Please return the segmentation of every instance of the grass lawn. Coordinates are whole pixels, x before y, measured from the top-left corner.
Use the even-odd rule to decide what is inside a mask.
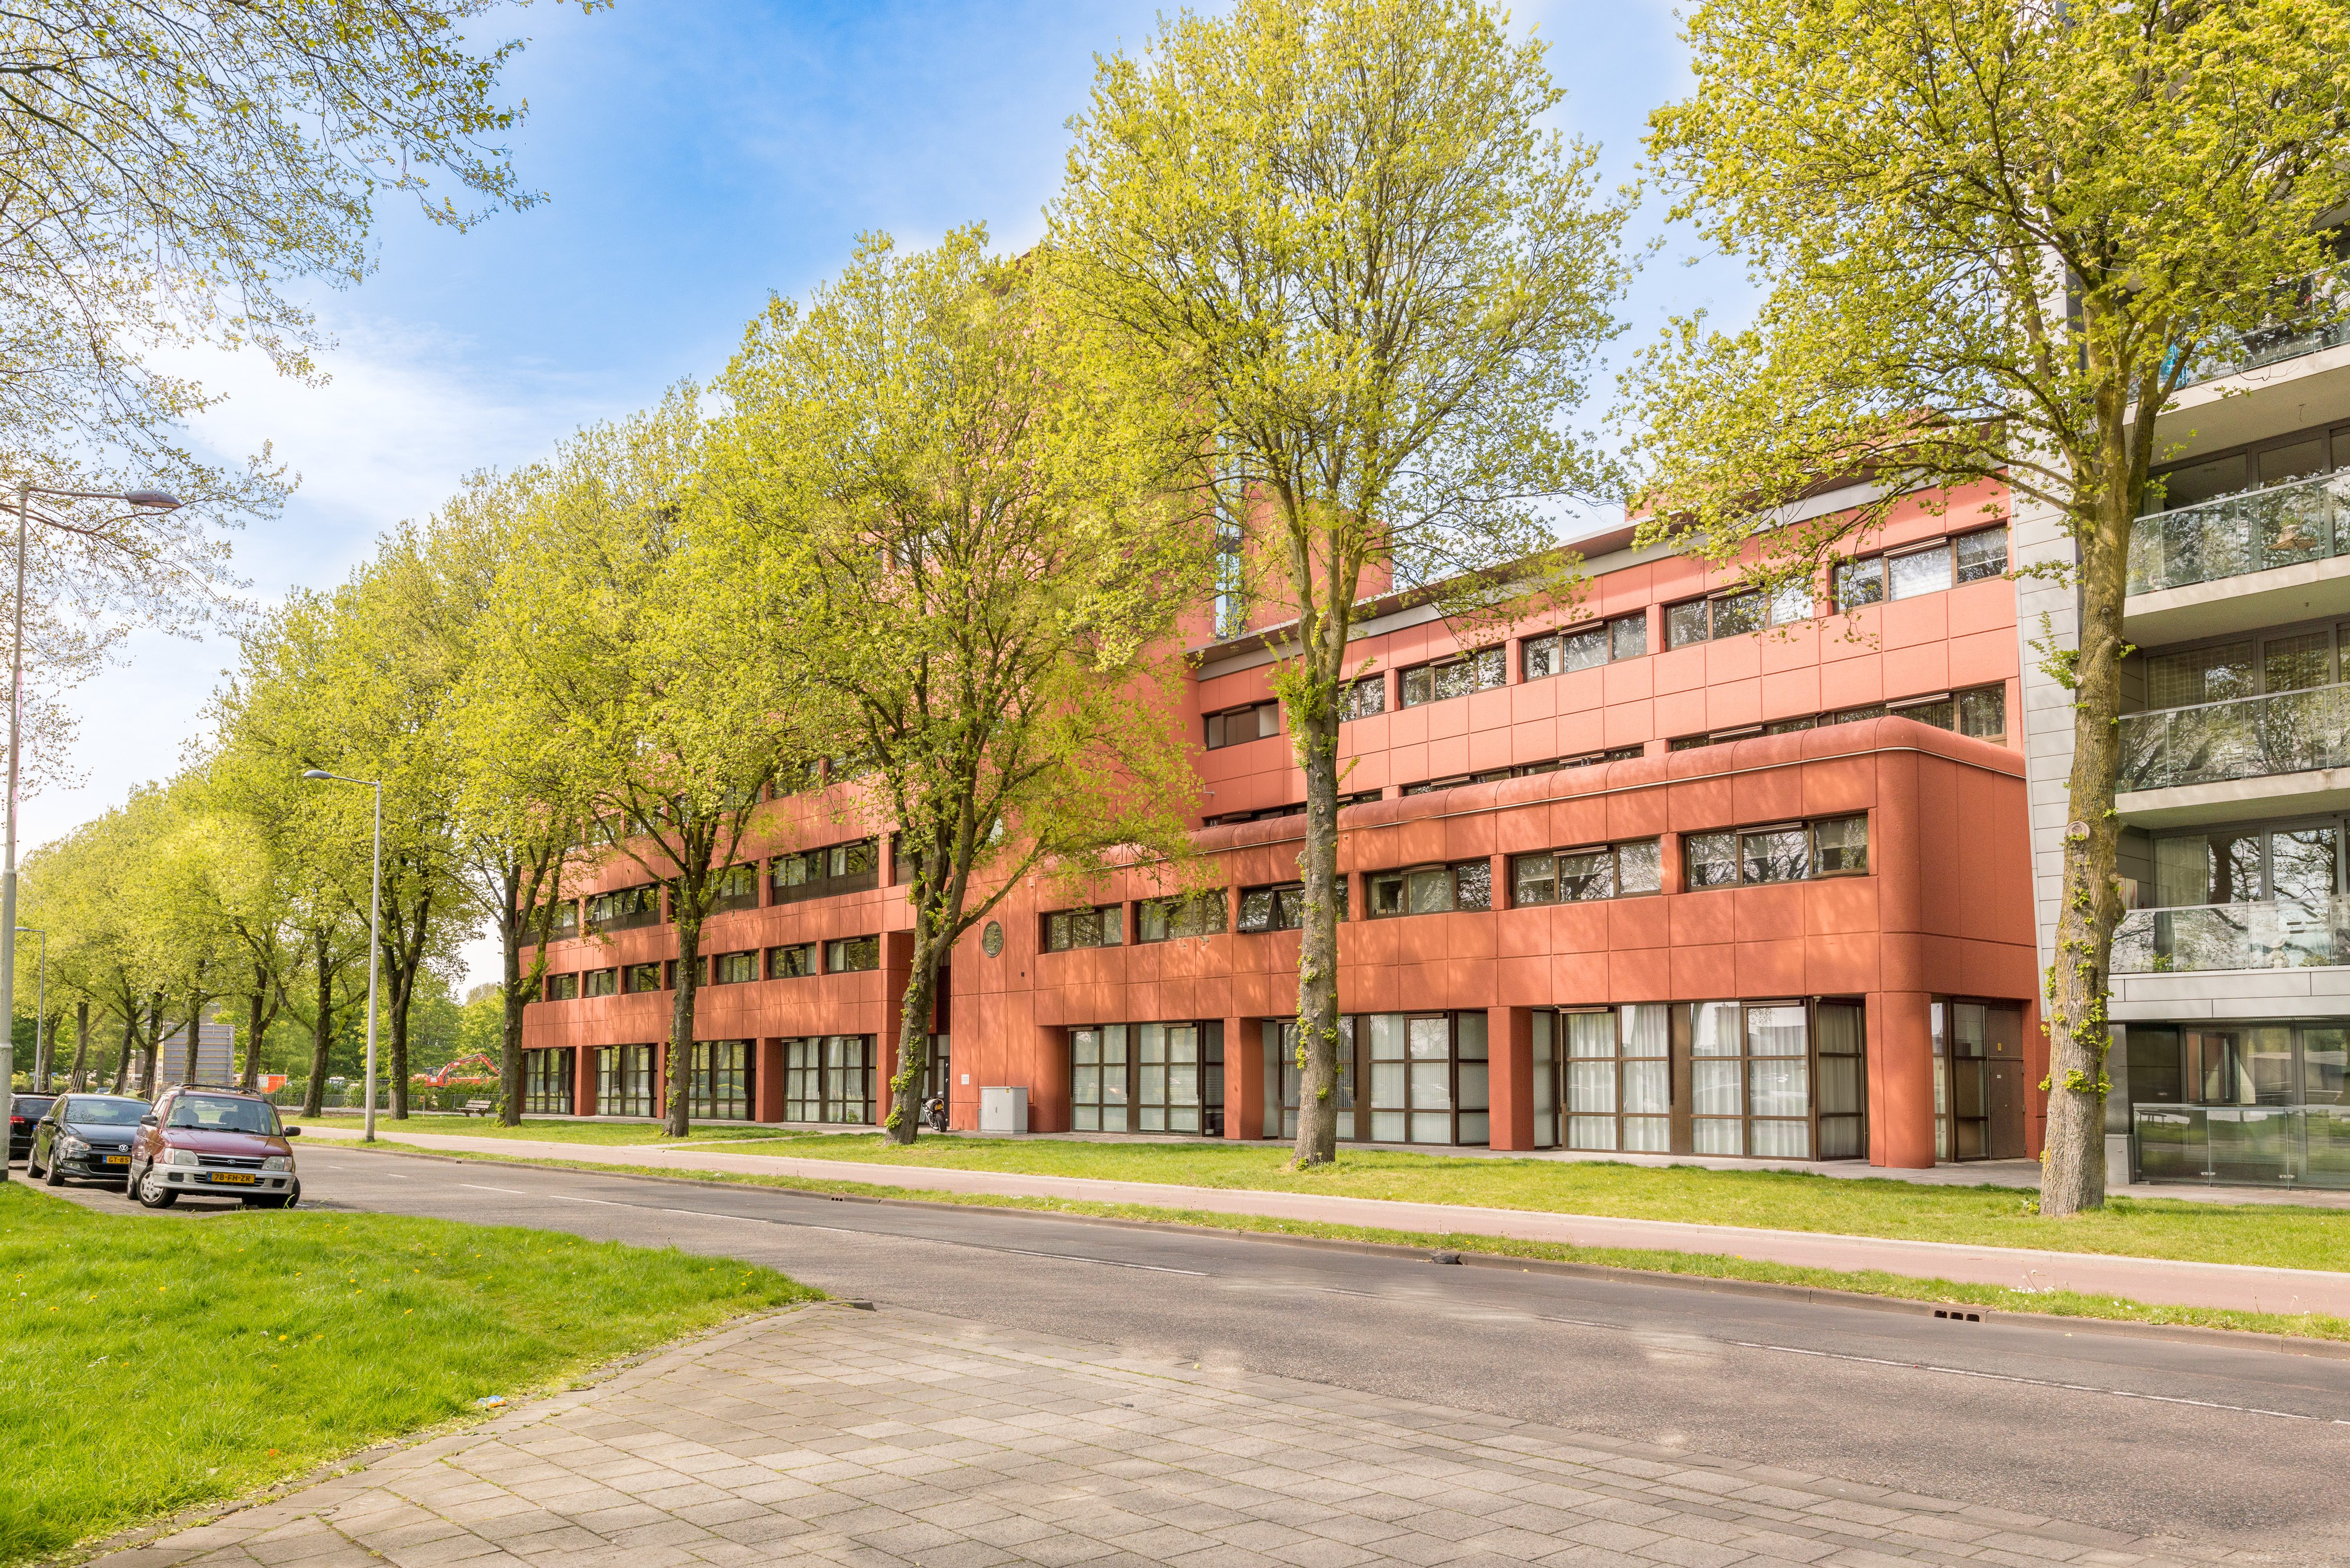
[[[673,1143],[655,1122],[572,1122],[525,1117],[519,1126],[508,1127],[489,1117],[438,1113],[417,1114],[398,1122],[379,1111],[378,1137],[392,1136],[400,1131],[613,1146]],[[775,1127],[742,1123],[695,1124],[691,1141],[721,1141],[775,1137]],[[286,1123],[332,1127],[356,1132],[362,1123],[358,1114],[323,1116],[307,1118],[292,1113],[282,1113]]]
[[[1091,1178],[1223,1189],[1249,1189],[2071,1251],[2338,1271],[2350,1270],[2350,1210],[2156,1199],[2117,1198],[2100,1211],[2069,1220],[2047,1220],[2032,1211],[2030,1193],[2014,1188],[1930,1186],[1888,1179],[1833,1178],[1797,1172],[1643,1167],[1612,1162],[1461,1157],[1344,1148],[1336,1166],[1306,1174],[1287,1169],[1288,1147],[1279,1144],[1128,1143],[925,1137],[911,1149],[885,1146],[878,1135],[777,1136],[772,1130],[742,1152],[837,1160]]]
[[[198,1218],[96,1213],[14,1181],[0,1190],[0,1564],[47,1555],[155,1515],[247,1492],[368,1444],[473,1413],[477,1398],[557,1386],[582,1369],[744,1314],[816,1296],[783,1275],[740,1262],[591,1241],[539,1231],[378,1215],[253,1212]]]

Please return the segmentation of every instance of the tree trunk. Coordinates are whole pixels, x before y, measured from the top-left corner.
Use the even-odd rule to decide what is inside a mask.
[[[182,1083],[195,1083],[199,1062],[200,1031],[203,1002],[200,996],[192,996],[187,1016],[187,1039],[183,1054]]]
[[[1311,668],[1299,670],[1298,685],[1311,685],[1305,699],[1291,703],[1294,744],[1306,780],[1305,846],[1300,858],[1305,900],[1298,976],[1299,1111],[1293,1164],[1303,1168],[1336,1161],[1339,1021],[1337,985],[1337,931],[1347,890],[1336,872],[1336,841],[1338,721],[1336,667],[1329,673]],[[1273,1103],[1265,1114],[1278,1118],[1283,1107]],[[1305,658],[1317,663],[1317,649],[1308,648]]]
[[[521,1120],[522,1047],[524,997],[519,956],[521,924],[519,917],[510,916],[501,921],[503,979],[503,1021],[500,1073],[500,1120],[504,1126],[518,1126]],[[515,902],[510,878],[508,906]]]
[[[78,1002],[76,1013],[77,1032],[77,1049],[68,1082],[69,1092],[79,1093],[87,1086],[85,1078],[89,1049],[89,1004],[86,999]]]
[[[676,922],[678,950],[672,1026],[665,1080],[665,1130],[668,1135],[682,1138],[690,1135],[690,1096],[691,1059],[698,992],[701,919],[680,918]]]
[[[884,1117],[884,1141],[899,1146],[912,1146],[917,1140],[921,1114],[922,1086],[929,1061],[928,1038],[936,993],[937,971],[945,953],[926,915],[918,910],[916,918],[916,950],[901,1006],[897,1069],[890,1081],[890,1105]]]
[[[259,1057],[268,1022],[265,1010],[266,996],[265,987],[266,983],[261,965],[255,961],[254,988],[247,994],[248,1007],[246,1038],[240,1085],[247,1092],[256,1092],[259,1072]]]
[[[151,1101],[157,1095],[158,1059],[161,1043],[163,1011],[161,992],[151,992],[148,1009],[148,1023],[141,1052],[141,1083],[144,1096]]]
[[[120,1054],[112,1085],[112,1094],[124,1095],[129,1089],[130,1064],[133,1059],[137,1039],[137,1017],[135,1005],[125,1002],[123,1032]]]
[[[2127,505],[2127,447],[2116,427],[2107,441],[2107,481],[2096,487],[2094,527],[2081,540],[2078,654],[2074,669],[2074,752],[2068,785],[2069,815],[2063,847],[2063,889],[2048,982],[2049,1073],[2043,1085],[2048,1097],[2041,1203],[2043,1215],[2067,1216],[2103,1206],[2106,1189],[2103,1111],[2109,1083],[2105,1062],[2111,1040],[2106,1012],[2111,940],[2122,911],[2116,874],[2119,823],[2113,810],[2121,748],[2119,719],[2123,609],[2131,510]]]
[[[333,977],[328,933],[322,929],[314,934],[314,956],[316,967],[317,992],[310,1069],[301,1112],[306,1117],[321,1115],[332,1039],[332,1008]]]

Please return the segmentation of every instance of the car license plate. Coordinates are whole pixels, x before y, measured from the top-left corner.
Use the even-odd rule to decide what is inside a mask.
[[[103,1158],[103,1163],[109,1166],[120,1165],[128,1165],[129,1159],[128,1155],[108,1155]]]
[[[210,1175],[209,1179],[212,1184],[235,1184],[251,1185],[255,1183],[256,1178],[251,1174],[240,1173],[214,1172]]]

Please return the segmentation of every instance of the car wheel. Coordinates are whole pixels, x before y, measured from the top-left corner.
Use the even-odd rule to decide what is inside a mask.
[[[64,1183],[64,1176],[54,1152],[43,1176],[45,1185],[54,1188],[61,1187]]]
[[[161,1209],[172,1206],[180,1196],[179,1192],[165,1186],[156,1168],[151,1164],[135,1179],[132,1185],[136,1201],[143,1208]]]

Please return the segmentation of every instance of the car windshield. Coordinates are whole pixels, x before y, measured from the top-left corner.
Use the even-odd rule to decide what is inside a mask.
[[[276,1135],[277,1128],[273,1108],[264,1102],[221,1096],[185,1094],[175,1099],[167,1126],[173,1127],[266,1135]]]
[[[77,1098],[68,1101],[59,1119],[71,1123],[107,1126],[135,1126],[149,1108],[145,1102],[128,1099]]]

